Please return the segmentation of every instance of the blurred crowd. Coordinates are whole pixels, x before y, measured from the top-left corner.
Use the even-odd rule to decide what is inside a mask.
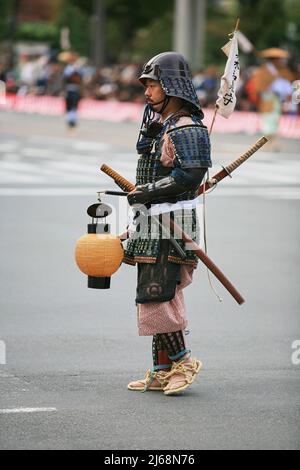
[[[138,75],[141,68],[140,64],[125,63],[107,66],[98,69],[91,65],[87,59],[70,53],[61,53],[56,57],[48,58],[48,56],[32,56],[22,55],[19,60],[17,66],[11,70],[6,70],[0,60],[0,80],[5,81],[7,93],[15,93],[19,95],[31,95],[40,96],[44,95],[57,96],[64,96],[65,90],[65,82],[64,78],[65,72],[71,64],[78,72],[81,78],[80,89],[82,98],[89,98],[99,100],[106,100],[143,102],[142,87],[137,80]]]
[[[65,96],[65,70],[71,65],[76,69],[80,77],[80,94],[82,98],[89,98],[99,100],[110,100],[126,102],[144,103],[144,99],[142,87],[137,79],[141,71],[142,64],[134,63],[125,63],[110,65],[97,69],[85,58],[80,57],[74,53],[64,52],[54,57],[20,55],[18,65],[12,70],[6,70],[0,60],[0,80],[6,82],[6,89],[8,93],[15,93],[19,95],[36,95]],[[194,84],[200,101],[203,107],[214,107],[220,85],[220,79],[223,71],[215,66],[211,66],[204,70],[200,70],[194,74]],[[238,91],[237,109],[247,111],[258,111],[258,100],[253,88],[253,78],[259,66],[242,67]],[[293,104],[290,92],[282,100],[282,111],[286,113],[295,114],[299,113],[299,106]],[[293,64],[290,68],[291,74],[290,82],[300,79],[300,68]]]

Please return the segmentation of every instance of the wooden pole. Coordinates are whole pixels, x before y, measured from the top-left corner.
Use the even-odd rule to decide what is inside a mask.
[[[213,118],[209,132],[209,135],[211,135],[213,129],[217,114],[218,109],[218,105],[216,105],[215,108]]]
[[[234,32],[237,32],[239,30],[240,20],[238,17]]]

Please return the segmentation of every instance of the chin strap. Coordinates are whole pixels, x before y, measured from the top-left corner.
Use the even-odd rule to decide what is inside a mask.
[[[142,120],[142,122],[137,142],[136,146],[138,149],[140,141],[143,137],[147,137],[151,139],[156,136],[148,135],[148,130],[149,124],[153,123],[157,123],[158,125],[158,120],[154,121],[155,116],[156,112],[153,110],[153,104],[149,104],[147,104],[145,108]],[[157,105],[162,103],[162,105],[161,109],[157,111],[158,114],[162,114],[168,105],[170,100],[170,97],[166,95],[164,99],[156,103],[154,103],[154,105]],[[161,129],[158,129],[157,132],[158,134]]]
[[[162,102],[163,103],[162,108],[157,112],[160,114],[162,114],[164,110],[165,110],[169,103],[170,99],[170,97],[166,95],[163,101]],[[160,104],[161,102],[159,102],[155,104]]]
[[[141,140],[144,136],[145,134],[145,130],[146,130],[149,123],[150,122],[154,119],[155,115],[155,113],[151,105],[149,104],[147,104],[145,108],[139,133],[137,143],[136,145],[137,149]]]

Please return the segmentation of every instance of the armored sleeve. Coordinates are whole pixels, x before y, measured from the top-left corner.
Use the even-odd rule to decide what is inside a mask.
[[[212,166],[211,159],[211,148],[209,136],[207,128],[196,124],[188,125],[174,128],[167,132],[167,136],[172,146],[174,153],[174,168],[180,168],[183,170],[187,169],[208,168]]]
[[[206,128],[199,125],[191,124],[171,129],[167,134],[168,146],[171,146],[171,150],[172,156],[168,165],[169,167],[172,159],[172,169],[168,176],[158,181],[137,187],[128,197],[129,205],[138,204],[167,202],[171,202],[179,196],[183,196],[190,191],[196,191],[201,183],[206,172],[211,165],[209,136]]]
[[[171,175],[164,178],[157,182],[136,187],[135,191],[131,192],[127,197],[130,205],[151,203],[174,202],[174,197],[186,194],[189,191],[197,189],[201,183],[208,168],[195,168],[193,169],[188,169],[184,170],[180,169],[174,169]]]

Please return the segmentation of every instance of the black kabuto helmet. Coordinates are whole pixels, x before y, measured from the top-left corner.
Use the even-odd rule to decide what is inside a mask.
[[[152,58],[145,65],[139,80],[145,86],[147,78],[148,79],[158,80],[167,96],[178,97],[192,104],[197,109],[199,114],[203,115],[199,101],[193,84],[190,70],[188,64],[182,54],[174,52],[164,52]]]

